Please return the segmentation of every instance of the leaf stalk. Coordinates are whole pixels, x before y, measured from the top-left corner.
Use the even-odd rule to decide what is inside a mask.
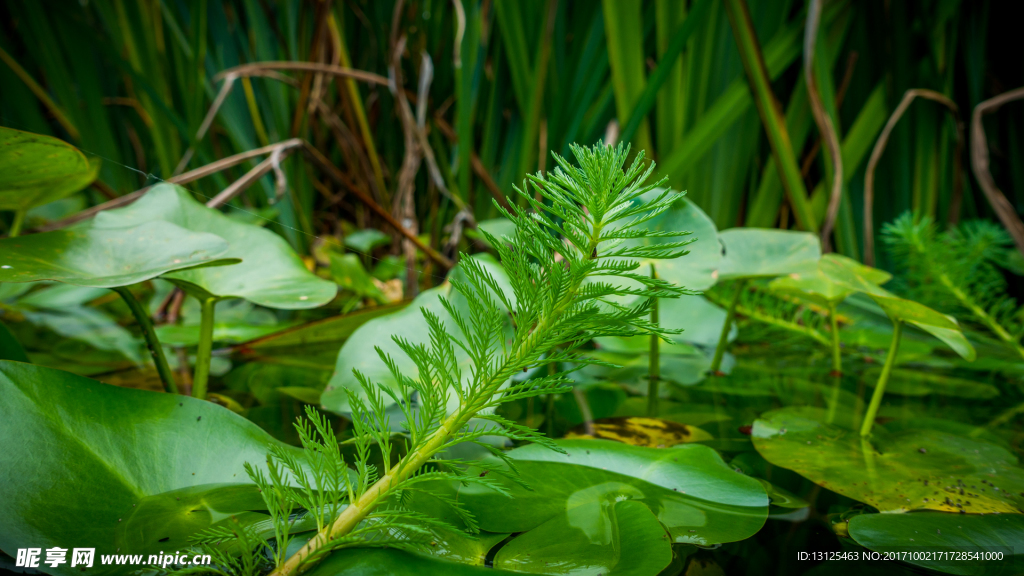
[[[862,424],[860,432],[861,436],[869,436],[878,410],[884,395],[885,388],[891,372],[899,347],[902,329],[902,321],[893,321],[894,328],[893,337],[884,366],[878,380]]]
[[[193,378],[192,397],[205,400],[207,394],[208,382],[212,353],[213,332],[216,298],[206,298],[201,300],[201,321],[199,339],[196,356],[196,362]]]
[[[172,373],[167,362],[163,348],[156,335],[152,321],[149,315],[127,287],[121,286],[112,288],[119,295],[129,308],[139,325],[164,388],[165,392],[177,394],[178,389]]]

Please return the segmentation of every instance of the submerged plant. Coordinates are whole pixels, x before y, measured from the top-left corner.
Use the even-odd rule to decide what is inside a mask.
[[[533,429],[495,415],[494,408],[506,401],[570,391],[568,373],[558,368],[598,362],[582,356],[581,346],[596,336],[668,335],[679,331],[665,330],[649,320],[651,299],[678,297],[688,291],[638,270],[642,260],[673,259],[686,253],[686,231],[650,231],[641,225],[669,208],[680,195],[667,190],[648,202],[640,197],[655,186],[644,184],[654,167],[645,168],[642,153],[624,170],[629,147],[610,148],[601,143],[589,148],[573,146],[578,168],[556,155],[557,168],[548,176],[532,175],[518,192],[532,210],[517,207],[505,214],[515,225],[514,235],[499,239],[482,232],[499,255],[511,281],[512,294],[506,294],[485,267],[471,257],[462,259],[463,279],[451,279],[452,286],[468,299],[468,315],[441,299],[454,326],[448,327],[437,314],[422,309],[431,334],[430,344],[415,344],[397,335],[392,338],[419,370],[416,377],[401,373],[392,357],[377,349],[398,384],[393,388],[380,387],[357,371],[362,394],[350,393],[356,452],[354,461],[346,463],[319,419],[313,418],[320,437],[301,427],[308,463],[272,454],[269,479],[256,475],[273,517],[278,538],[286,541],[291,510],[301,508],[316,516],[317,534],[287,560],[276,553],[274,575],[298,574],[332,550],[355,545],[399,545],[420,526],[441,523],[402,507],[403,497],[427,481],[450,480],[499,486],[484,474],[465,475],[462,460],[442,458],[439,454],[460,443],[478,443],[505,460],[503,453],[480,440],[486,435],[555,446]],[[405,417],[400,427],[407,431],[406,450],[393,464],[392,426],[385,409],[382,391],[393,399]],[[512,376],[540,366],[542,377],[512,382]],[[383,463],[379,468],[370,464],[370,446],[379,446]],[[456,359],[456,347],[469,355],[470,369],[465,372]],[[638,297],[634,306],[618,303],[625,296]],[[644,245],[632,240],[653,238],[658,242]],[[297,483],[302,489],[283,488],[286,482]],[[472,530],[472,518],[461,516]],[[511,316],[511,336],[505,328]]]
[[[957,228],[941,234],[928,217],[915,219],[909,211],[883,228],[884,241],[905,272],[901,280],[914,298],[943,309],[959,309],[968,313],[989,332],[1024,358],[1024,347],[1020,342],[1024,332],[1024,312],[1014,299],[1006,295],[1007,283],[997,264],[1004,266],[1013,262],[1014,252],[1009,234],[996,223],[978,220],[966,222]]]

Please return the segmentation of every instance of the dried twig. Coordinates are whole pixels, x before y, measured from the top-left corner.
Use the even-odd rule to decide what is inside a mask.
[[[873,217],[874,178],[877,165],[895,126],[916,97],[922,97],[941,104],[947,108],[953,116],[956,126],[956,149],[954,161],[953,199],[956,206],[951,206],[951,214],[960,207],[958,200],[961,196],[961,152],[963,148],[963,124],[960,117],[957,105],[950,99],[938,92],[926,89],[910,89],[905,92],[903,98],[886,123],[873,149],[865,171],[864,194],[864,263],[870,266],[875,265]]]
[[[1024,86],[1004,93],[978,104],[973,110],[971,124],[971,162],[973,171],[988,201],[1011,236],[1018,250],[1024,255],[1024,225],[1015,209],[995,183],[989,170],[989,153],[982,118],[984,114],[993,112],[1003,105],[1013,100],[1024,99]]]
[[[411,241],[430,258],[446,269],[451,269],[455,265],[451,260],[441,254],[428,245],[424,244],[418,237],[399,223],[397,219],[388,211],[383,208],[364,191],[356,187],[350,187],[344,174],[328,160],[318,150],[307,143],[303,148],[304,154],[326,173],[333,181],[346,187],[368,207]]]
[[[824,223],[821,229],[821,242],[824,251],[831,251],[831,235],[838,212],[842,193],[843,169],[840,146],[836,130],[830,117],[824,107],[817,84],[817,78],[814,72],[813,63],[822,7],[822,0],[810,0],[804,39],[804,73],[810,102],[815,121],[828,147],[833,166],[833,174],[832,189]]]
[[[280,70],[317,72],[342,77],[350,78],[368,83],[388,86],[388,79],[380,75],[355,69],[311,62],[271,61],[265,61],[240,65],[223,71],[214,76],[215,81],[226,79],[230,76],[267,76],[280,78],[275,72]]]

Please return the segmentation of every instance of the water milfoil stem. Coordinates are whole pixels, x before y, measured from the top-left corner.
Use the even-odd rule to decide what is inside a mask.
[[[208,382],[212,355],[213,334],[216,298],[206,298],[201,300],[201,321],[199,339],[196,355],[196,363],[193,377],[192,396],[199,399],[205,399],[207,394]]]
[[[357,454],[350,465],[336,449],[337,443],[326,420],[313,415],[322,441],[313,439],[309,427],[298,430],[309,454],[334,454],[334,467],[321,471],[344,488],[346,508],[322,524],[316,535],[287,560],[277,559],[272,576],[296,576],[339,546],[359,544],[373,532],[376,546],[393,534],[389,525],[409,513],[391,504],[394,495],[421,481],[439,478],[494,487],[493,476],[473,472],[477,467],[503,475],[513,472],[490,460],[473,461],[474,470],[463,469],[468,463],[441,457],[454,445],[496,435],[558,449],[547,436],[493,412],[503,401],[547,397],[547,426],[552,426],[554,396],[574,391],[567,375],[576,368],[598,361],[586,358],[581,347],[596,336],[637,337],[677,333],[657,326],[656,299],[678,297],[688,291],[658,278],[636,273],[643,261],[680,258],[691,241],[674,239],[686,232],[650,235],[638,226],[669,209],[679,196],[668,189],[644,198],[654,187],[643,183],[654,166],[645,166],[641,152],[628,169],[621,169],[629,153],[625,146],[610,148],[601,143],[591,148],[571,147],[581,167],[574,167],[556,155],[557,168],[544,175],[528,175],[526,189],[515,188],[527,207],[497,208],[515,224],[515,235],[495,238],[482,229],[486,241],[498,251],[511,294],[479,260],[462,254],[459,273],[448,278],[463,304],[441,297],[448,321],[426,308],[421,310],[430,330],[429,341],[412,342],[397,334],[392,341],[418,367],[418,379],[402,374],[394,359],[380,347],[376,351],[395,379],[387,391],[358,370],[352,371],[359,387],[347,390]],[[282,452],[269,460],[270,481],[250,467],[249,474],[263,489],[264,495],[285,494],[284,506],[267,506],[275,516],[277,539],[285,537],[293,503],[308,510],[319,508],[283,485],[277,461],[293,475],[304,479],[304,466]],[[200,343],[194,389],[204,394],[212,326],[212,300],[203,303],[204,335]],[[408,450],[392,467],[392,406],[406,419],[398,425],[408,433]],[[374,466],[369,459],[372,445],[379,447],[384,465]],[[625,295],[640,297],[635,306],[617,305]],[[469,356],[471,370],[466,371],[457,351]],[[324,493],[319,481],[316,489],[308,487],[309,494]],[[477,426],[478,421],[489,421],[499,426]],[[629,279],[624,288],[618,279]]]
[[[736,310],[746,285],[746,279],[742,279],[737,281],[736,291],[729,305],[726,318],[720,336],[710,368],[711,375],[719,375],[721,364],[725,350],[728,344],[728,336],[735,318]]]
[[[166,392],[171,393],[178,393],[176,382],[170,369],[162,346],[157,337],[151,318],[147,312],[126,286],[112,288],[119,295],[129,308],[139,325],[161,381]]]
[[[660,338],[655,333],[649,336],[650,341],[649,362],[647,415],[653,418],[657,417],[659,408],[658,403],[660,372]],[[655,325],[659,325],[659,302],[657,298],[651,300],[651,311],[650,315],[651,323]],[[656,278],[657,276],[655,267],[652,263],[651,268],[651,277]]]
[[[831,324],[832,362],[832,368],[833,376],[842,376],[842,364],[840,340],[839,326],[837,314],[836,303],[830,301],[829,306],[829,315]]]
[[[885,388],[897,355],[902,331],[902,321],[893,321],[894,329],[892,341],[883,367],[864,418],[860,432],[861,436],[869,436],[873,425],[885,391]]]

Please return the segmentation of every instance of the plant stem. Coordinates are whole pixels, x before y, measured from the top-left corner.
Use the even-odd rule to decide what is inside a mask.
[[[163,348],[156,335],[150,316],[126,286],[112,288],[128,306],[140,327],[148,348],[166,392],[177,394],[178,389],[172,373],[166,359]]]
[[[212,350],[215,298],[208,298],[201,301],[201,322],[199,339],[196,356],[196,362],[193,379],[192,396],[199,399],[206,399],[209,372],[212,356]]]
[[[650,334],[649,371],[648,378],[649,382],[647,412],[648,417],[657,417],[658,413],[658,401],[660,374],[660,338],[654,334]],[[659,325],[659,300],[656,298],[651,298],[651,305],[650,322],[655,325]],[[652,263],[651,268],[651,278],[657,278],[655,266]]]
[[[955,285],[946,273],[941,273],[938,277],[943,286],[964,306],[968,309],[980,320],[1000,339],[1014,348],[1021,357],[1024,358],[1024,349],[1017,340],[1011,335],[983,308],[975,303],[965,292]]]
[[[335,540],[349,534],[382,501],[391,495],[395,488],[410,477],[444,447],[452,435],[459,431],[492,398],[507,377],[509,366],[519,366],[543,344],[546,333],[576,299],[579,288],[582,283],[582,279],[566,290],[552,308],[549,314],[540,318],[530,333],[521,340],[475,396],[466,400],[457,411],[447,417],[419,448],[406,454],[396,465],[384,471],[383,475],[359,497],[342,511],[340,515],[325,529],[321,530],[298,551],[271,572],[269,576],[294,576],[307,568],[307,561]],[[596,254],[604,223],[598,223],[592,230],[590,244],[584,254]],[[204,324],[206,320],[206,305],[204,301]],[[212,303],[210,321],[212,331]]]
[[[833,375],[842,375],[842,366],[839,329],[836,307],[836,303],[830,301],[829,306],[829,313],[831,325],[832,339],[832,367]]]
[[[23,224],[26,213],[26,210],[15,210],[14,218],[8,235],[11,238],[16,237],[20,234]]]
[[[742,279],[737,282],[737,288],[728,308],[726,318],[713,359],[711,364],[710,371],[712,375],[716,375],[720,373],[720,368],[725,349],[728,343],[728,336],[735,317],[736,309],[746,284],[746,279]]]
[[[880,406],[888,379],[895,361],[899,346],[902,329],[902,322],[898,321],[893,321],[894,329],[892,341],[887,356],[886,360],[872,396],[871,401],[864,418],[860,432],[861,436],[868,436],[874,423],[875,417]]]

